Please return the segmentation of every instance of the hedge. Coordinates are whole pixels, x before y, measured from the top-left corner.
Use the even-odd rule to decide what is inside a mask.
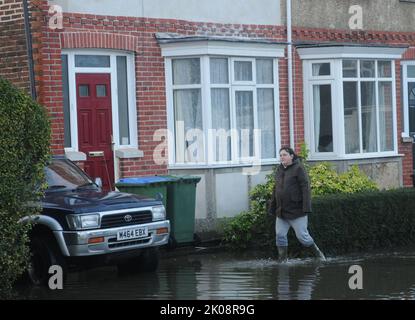
[[[0,210],[0,298],[6,298],[10,296],[14,282],[24,271],[27,265],[28,257],[28,233],[30,226],[17,223],[21,218],[28,215],[35,214],[40,210],[35,204],[39,202],[44,186],[44,167],[49,157],[50,133],[50,124],[44,108],[34,101],[26,94],[16,88],[7,81],[0,77]]]
[[[337,194],[314,197],[312,204],[313,211],[309,216],[309,229],[310,233],[318,245],[326,254],[333,255],[351,252],[367,252],[373,249],[388,248],[415,245],[415,189],[400,189],[389,191],[381,191],[351,194]],[[248,246],[275,248],[275,222],[274,218],[267,216],[264,211],[252,226]],[[289,231],[289,256],[301,256],[308,253],[298,242],[292,229]]]

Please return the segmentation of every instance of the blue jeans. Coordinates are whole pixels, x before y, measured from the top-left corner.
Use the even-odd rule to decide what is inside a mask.
[[[314,240],[310,235],[307,228],[308,224],[308,216],[304,216],[299,218],[291,220],[279,218],[277,216],[276,223],[276,245],[279,246],[284,247],[288,246],[287,234],[291,226],[293,228],[297,238],[301,244],[307,247],[314,245]]]

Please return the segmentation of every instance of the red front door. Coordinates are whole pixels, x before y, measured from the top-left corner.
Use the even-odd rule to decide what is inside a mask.
[[[114,181],[114,171],[112,141],[112,124],[111,97],[110,74],[76,74],[77,100],[78,141],[80,151],[85,153],[87,157],[85,164],[85,170],[92,178],[101,177],[103,184],[103,189],[108,190],[113,189]]]

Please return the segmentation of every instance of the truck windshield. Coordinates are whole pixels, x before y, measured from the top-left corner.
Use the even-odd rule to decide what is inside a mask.
[[[66,160],[60,159],[54,159],[51,164],[47,166],[45,171],[46,175],[46,179],[48,186],[48,191],[60,190],[69,189],[73,190],[84,186],[96,186],[80,169],[70,162]]]

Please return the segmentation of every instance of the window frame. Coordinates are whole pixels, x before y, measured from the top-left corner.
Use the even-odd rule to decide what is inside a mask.
[[[251,58],[231,57],[231,58],[227,60],[230,61],[231,66],[230,69],[231,76],[230,81],[231,79],[231,84],[237,86],[254,86],[257,84],[256,77],[256,60],[255,58]],[[252,68],[251,70],[252,74],[252,81],[240,81],[236,80],[235,65],[236,62],[251,62]]]
[[[339,139],[339,135],[337,130],[335,130],[336,126],[336,118],[335,113],[334,98],[333,89],[335,85],[335,81],[332,79],[323,80],[313,80],[308,84],[309,96],[308,95],[310,110],[308,116],[309,131],[309,135],[310,139],[307,144],[309,145],[310,150],[310,154],[315,155],[319,155],[325,158],[331,158],[335,156],[338,152],[337,151],[339,145],[338,141]],[[313,87],[316,85],[331,85],[331,96],[332,116],[333,152],[315,152],[316,148],[315,141],[314,118],[314,106]]]
[[[227,88],[229,93],[230,115],[230,122],[231,134],[233,129],[236,129],[236,120],[235,91],[240,89],[253,91],[254,107],[254,129],[258,128],[257,89],[265,88],[272,88],[274,95],[274,114],[275,158],[260,160],[261,164],[273,164],[278,163],[279,159],[278,151],[280,144],[280,120],[279,103],[278,58],[275,54],[271,56],[265,55],[246,57],[216,54],[191,55],[169,56],[165,58],[166,90],[167,108],[168,127],[171,139],[168,140],[169,156],[169,168],[203,168],[232,167],[252,165],[256,156],[243,159],[237,158],[237,148],[234,142],[236,136],[232,135],[231,142],[231,161],[216,161],[216,150],[210,149],[212,147],[211,142],[208,138],[208,130],[212,129],[211,100],[211,89],[218,88]],[[181,163],[176,162],[176,149],[174,115],[174,107],[173,90],[177,89],[177,85],[173,85],[172,59],[193,58],[200,56],[202,106],[203,112],[203,129],[205,160],[202,164],[193,162]],[[211,83],[210,74],[210,58],[226,58],[228,61],[228,84],[219,84]],[[273,84],[256,84],[256,59],[271,59],[273,64]],[[252,61],[253,81],[235,81],[234,68],[234,61]],[[255,135],[254,137],[254,151],[255,149]]]
[[[133,53],[124,51],[108,50],[80,49],[63,49],[61,55],[67,55],[68,65],[69,105],[71,130],[71,146],[64,148],[65,152],[79,152],[78,139],[77,107],[76,92],[76,86],[75,75],[78,73],[105,73],[110,74],[111,84],[111,89],[112,121],[112,127],[114,147],[114,157],[116,150],[131,148],[138,149],[137,116],[136,90],[135,57]],[[130,139],[129,144],[122,145],[119,140],[120,133],[119,126],[118,103],[117,61],[116,56],[125,56],[127,65],[128,100],[129,128]],[[75,55],[95,55],[110,56],[110,67],[75,67]]]
[[[401,137],[404,138],[409,138],[410,136],[409,114],[408,93],[408,82],[415,82],[415,77],[411,78],[408,77],[408,67],[410,66],[414,66],[415,68],[415,60],[410,60],[412,61],[401,61],[402,77],[402,96],[403,104],[402,102],[403,108],[403,129],[401,133]]]
[[[394,156],[398,155],[396,92],[395,58],[389,57],[377,57],[373,58],[348,56],[344,57],[340,57],[321,59],[303,59],[303,70],[305,70],[303,75],[304,95],[304,120],[305,138],[306,142],[310,147],[310,160],[322,160],[361,159]],[[380,150],[380,145],[379,96],[379,83],[388,81],[392,84],[392,101],[393,135],[394,151],[380,151],[364,153],[362,149],[363,145],[362,118],[361,103],[361,82],[375,82],[376,104],[377,150]],[[338,128],[333,131],[333,152],[325,153],[315,152],[314,143],[314,125],[312,111],[313,113],[313,95],[312,88],[313,84],[323,84],[332,81],[333,121],[333,128]],[[344,99],[343,86],[344,82],[357,82],[358,90],[358,96],[360,153],[346,154],[346,146],[344,110]],[[312,76],[312,63],[331,62],[331,77],[325,76],[318,77]],[[375,60],[375,78],[364,78],[360,76],[360,65],[363,60]],[[357,77],[343,77],[343,60],[357,60]],[[391,61],[391,78],[382,78],[378,77],[378,61]],[[341,97],[337,102],[333,97]]]

